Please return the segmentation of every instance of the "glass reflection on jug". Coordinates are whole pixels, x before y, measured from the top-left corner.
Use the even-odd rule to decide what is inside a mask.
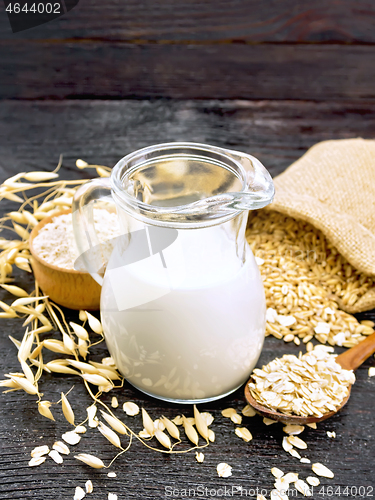
[[[102,286],[101,301],[101,317],[107,346],[119,370],[132,385],[150,395],[175,402],[199,402],[217,399],[231,393],[244,383],[258,360],[263,344],[265,325],[265,298],[259,271],[245,237],[248,210],[265,206],[273,199],[273,186],[271,178],[260,162],[251,156],[211,146],[189,143],[171,143],[149,147],[126,156],[113,169],[111,178],[92,181],[78,190],[73,207],[73,221],[76,240],[85,266]],[[92,201],[106,197],[111,193],[119,219],[121,234],[116,240],[108,263],[103,260],[92,222]]]

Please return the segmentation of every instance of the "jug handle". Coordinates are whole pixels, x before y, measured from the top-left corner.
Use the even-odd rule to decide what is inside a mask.
[[[80,187],[76,192],[73,199],[72,210],[73,231],[79,255],[75,265],[83,264],[84,267],[98,284],[102,286],[104,271],[107,263],[103,258],[100,252],[88,252],[88,250],[99,249],[100,245],[99,239],[95,228],[93,215],[94,201],[104,200],[106,198],[111,197],[111,187],[109,178],[99,178],[87,182]],[[99,269],[103,269],[102,275]]]

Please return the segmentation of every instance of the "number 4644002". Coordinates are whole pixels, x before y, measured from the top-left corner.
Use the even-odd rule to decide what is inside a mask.
[[[37,14],[37,13],[41,14],[45,13],[49,14],[53,13],[54,14],[61,14],[61,4],[56,2],[57,3],[34,3],[29,6],[26,2],[23,6],[19,3],[10,2],[6,8],[6,12],[15,14],[22,13],[32,13]]]

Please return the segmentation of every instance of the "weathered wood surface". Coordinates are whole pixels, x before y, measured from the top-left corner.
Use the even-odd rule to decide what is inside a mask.
[[[53,169],[60,153],[65,154],[63,175],[73,176],[74,159],[81,157],[89,161],[112,165],[122,156],[131,151],[150,144],[170,140],[187,140],[211,143],[253,153],[261,159],[274,175],[282,171],[311,145],[319,140],[357,136],[375,137],[374,105],[354,104],[276,103],[220,102],[211,100],[196,102],[157,101],[153,102],[0,102],[0,181],[19,170]],[[28,468],[29,453],[33,447],[42,444],[52,445],[70,427],[56,408],[56,423],[39,416],[34,396],[17,393],[1,394],[0,415],[0,499],[68,500],[73,498],[74,488],[91,478],[95,492],[86,498],[105,499],[110,491],[118,494],[119,499],[163,499],[174,487],[180,493],[168,498],[183,498],[181,490],[189,488],[197,490],[199,485],[213,491],[200,497],[210,499],[226,486],[232,494],[232,487],[271,489],[274,479],[269,470],[275,465],[285,471],[297,471],[303,479],[311,474],[311,467],[286,454],[281,447],[282,427],[277,425],[266,427],[258,417],[243,420],[255,438],[246,444],[234,435],[234,424],[221,416],[221,410],[230,406],[240,409],[245,405],[241,390],[217,403],[201,405],[201,409],[210,411],[216,416],[212,427],[216,433],[216,441],[205,450],[204,464],[197,464],[194,454],[170,455],[153,452],[135,442],[130,450],[116,461],[110,470],[117,472],[117,478],[108,478],[105,471],[96,471],[76,462],[72,455],[84,451],[99,455],[107,464],[115,454],[114,448],[96,430],[90,430],[60,466],[50,460],[37,468]],[[375,379],[368,378],[367,371],[375,362],[372,357],[357,372],[357,380],[348,404],[339,415],[319,425],[318,430],[307,429],[302,436],[308,444],[308,449],[301,454],[316,462],[323,462],[335,472],[334,480],[322,479],[322,486],[341,486],[341,494],[335,493],[330,498],[355,498],[354,490],[345,496],[344,488],[354,486],[375,487],[373,468],[375,449],[374,399]],[[46,399],[57,402],[61,392],[76,384],[69,398],[79,420],[85,418],[84,408],[91,403],[81,383],[72,376],[46,376],[42,388]],[[192,409],[153,400],[127,386],[116,394],[121,402],[132,400],[145,407],[154,418],[163,414],[170,418],[182,412],[191,416]],[[19,370],[14,347],[8,339],[9,333],[19,339],[24,329],[12,320],[1,320],[0,365],[3,373]],[[298,353],[298,347],[267,337],[259,365],[287,352]],[[216,467],[219,462],[228,462],[233,468],[233,475],[227,479],[217,478]],[[103,344],[96,348],[94,359],[99,360],[108,353]],[[140,419],[127,417],[137,431],[141,429]],[[313,499],[327,498],[327,488],[323,497],[315,487]],[[0,212],[10,210],[11,204],[1,202]],[[337,439],[328,439],[326,430],[337,432]],[[10,303],[11,296],[2,291],[0,299]],[[30,287],[31,279],[27,280],[18,278],[18,283]],[[373,490],[365,489],[367,499],[375,494]],[[375,313],[366,313],[362,317],[375,318]],[[116,413],[122,418],[127,418],[119,408]],[[237,493],[221,498],[242,497]],[[75,313],[69,313],[69,319],[76,319]],[[111,393],[103,398],[109,403]]]
[[[64,98],[73,96],[122,98],[137,97],[283,99],[375,99],[374,74],[375,4],[367,0],[327,2],[320,0],[311,4],[287,0],[259,5],[256,0],[223,2],[196,0],[182,4],[177,0],[157,2],[81,1],[78,6],[62,17],[44,25],[15,34],[11,32],[5,12],[0,14],[0,98]]]
[[[63,44],[52,42],[29,41],[25,44],[16,42],[1,45],[0,64],[3,69],[0,84],[0,97],[24,99],[49,98],[141,98],[146,97],[246,99],[340,100],[347,99],[375,100],[375,65],[371,64],[375,57],[375,46],[359,45],[248,45],[244,44],[184,45],[146,45],[113,42],[109,44],[93,41],[70,41]]]
[[[120,0],[80,0],[79,4],[71,11],[53,22],[27,32],[21,32],[13,36],[5,15],[0,16],[0,30],[3,38],[14,40],[29,39],[45,39],[62,40],[71,38],[80,39],[140,41],[204,42],[243,41],[253,43],[269,42],[282,43],[306,42],[367,43],[375,43],[375,4],[369,0],[341,0],[333,2],[318,0],[312,3],[289,0],[266,2],[260,6],[258,0],[191,0],[182,3],[178,0],[139,1],[131,0],[124,2]]]

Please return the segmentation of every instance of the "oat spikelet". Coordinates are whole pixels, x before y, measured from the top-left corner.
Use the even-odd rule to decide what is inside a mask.
[[[15,223],[13,223],[13,226],[16,232],[22,239],[27,240],[29,239],[29,233],[26,229],[19,225]]]
[[[71,374],[76,375],[80,375],[77,371],[72,369],[65,364],[66,360],[54,360],[50,362],[45,364],[44,367],[52,372],[57,373]]]
[[[84,310],[80,310],[79,313],[79,317],[80,321],[85,322],[87,319],[87,315],[85,311]]]
[[[26,332],[21,343],[18,353],[18,359],[21,363],[21,361],[25,361],[29,357],[34,339],[34,333],[32,332],[28,333],[26,330]]]
[[[24,174],[22,177],[27,180],[31,182],[42,182],[57,178],[58,174],[54,172],[34,171],[33,172],[29,172]]]
[[[86,329],[83,327],[73,322],[71,322],[69,323],[77,337],[83,340],[87,340],[89,339],[89,335]]]
[[[155,431],[153,421],[147,412],[143,407],[142,410],[142,416],[143,426],[150,436],[153,436]]]
[[[34,395],[38,393],[38,390],[36,386],[26,379],[22,377],[16,376],[11,376],[11,379],[17,384],[26,392],[29,394]]]
[[[209,429],[208,432],[208,437],[210,442],[214,442],[215,440],[215,434],[213,430],[211,429]]]
[[[14,285],[10,285],[2,284],[0,286],[13,295],[19,297],[28,297],[29,295],[26,291],[19,287]]]
[[[202,417],[199,411],[196,406],[195,404],[194,406],[194,412],[195,424],[198,431],[201,436],[206,440],[208,440],[208,429],[207,425],[205,421]]]
[[[89,164],[85,161],[81,159],[77,159],[76,162],[76,164],[77,168],[82,169],[86,168]]]
[[[79,338],[78,341],[78,347],[79,355],[85,359],[88,353],[88,346],[86,341]]]
[[[43,342],[43,346],[49,350],[60,354],[73,354],[73,352],[66,348],[66,347],[63,342],[55,339],[45,339]]]
[[[121,448],[121,443],[118,435],[111,429],[107,426],[101,422],[99,422],[98,429],[105,438],[109,441],[115,446],[119,448]]]
[[[110,426],[117,432],[121,434],[128,434],[126,427],[119,419],[101,410],[101,413],[103,417]]]
[[[107,387],[113,387],[113,383],[112,385],[107,379],[100,375],[96,374],[81,374],[81,377],[88,382],[94,385],[96,385],[104,388]]]
[[[177,440],[180,440],[180,433],[178,428],[172,421],[167,418],[163,416],[161,419],[165,427],[170,435]]]
[[[74,425],[74,420],[75,418],[74,413],[68,400],[63,392],[61,393],[61,397],[62,407],[63,413],[67,421],[72,425]]]
[[[90,312],[85,311],[86,313],[89,325],[93,332],[98,333],[96,334],[101,334],[103,330],[102,331],[102,326],[100,322],[96,317],[89,313]]]
[[[199,438],[197,432],[193,426],[185,416],[184,415],[182,416],[184,431],[185,429],[185,433],[188,438],[193,444],[198,445]]]
[[[161,430],[160,429],[156,429],[154,433],[155,436],[159,443],[166,448],[171,449],[171,442],[169,436]]]
[[[76,368],[81,370],[84,372],[91,374],[98,374],[99,372],[99,370],[94,366],[88,363],[71,359],[70,358],[69,363]]]
[[[38,410],[41,415],[52,420],[55,420],[52,413],[50,409],[51,403],[52,402],[46,401],[40,401],[38,404]]]
[[[91,467],[96,468],[101,468],[105,467],[104,462],[103,464],[102,460],[97,457],[90,454],[82,453],[78,454],[74,458],[83,462]]]

